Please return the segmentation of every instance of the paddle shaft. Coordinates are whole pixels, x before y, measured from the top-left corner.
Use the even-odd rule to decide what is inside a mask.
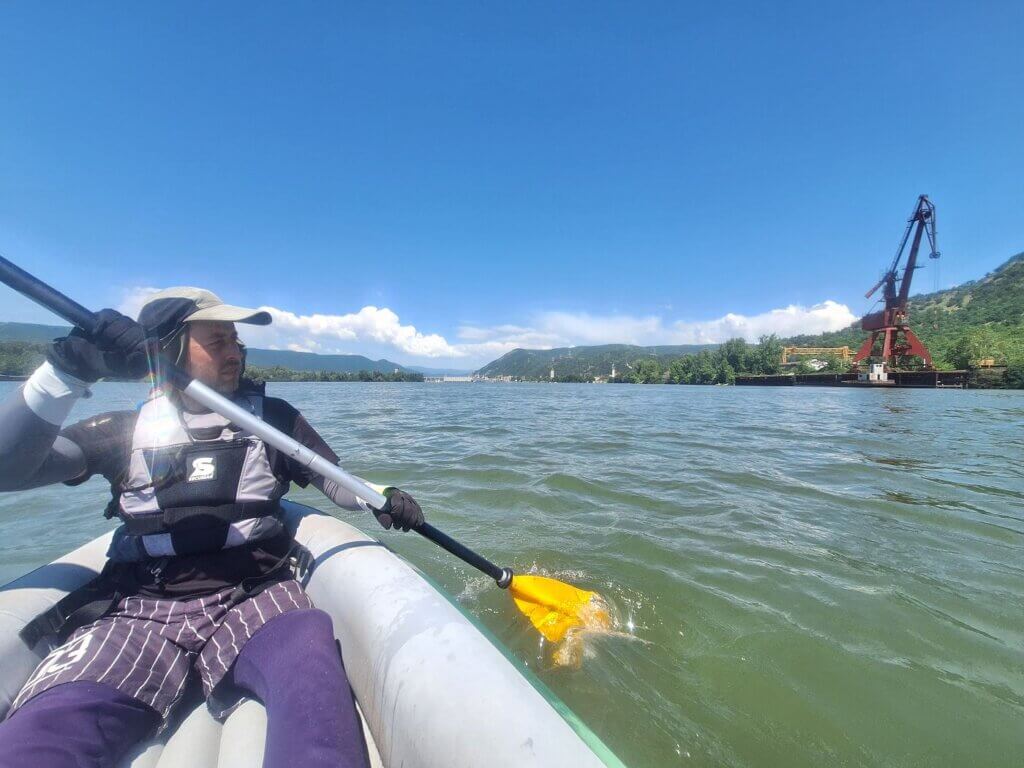
[[[507,588],[511,582],[514,573],[510,568],[498,566],[428,523],[424,522],[413,530],[441,547],[473,567],[494,579],[500,588]]]
[[[22,269],[0,255],[0,280],[22,295],[33,300],[89,334],[94,331],[95,315],[89,310]]]
[[[160,375],[193,399],[253,434],[284,453],[288,457],[316,473],[341,485],[375,509],[382,509],[387,502],[386,497],[305,446],[234,403],[189,375],[166,360],[161,359]],[[19,293],[33,300],[89,334],[95,330],[96,318],[92,312],[0,255],[0,280]],[[491,577],[504,589],[511,582],[512,570],[499,567],[425,522],[414,530],[470,565]]]

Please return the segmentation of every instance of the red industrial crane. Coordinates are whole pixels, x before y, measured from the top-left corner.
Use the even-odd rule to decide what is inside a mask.
[[[885,301],[885,309],[862,317],[861,328],[872,332],[854,357],[855,365],[872,354],[877,342],[881,340],[880,360],[887,365],[892,359],[910,355],[920,357],[929,369],[932,365],[930,352],[908,326],[908,299],[914,270],[918,268],[917,259],[922,236],[926,234],[931,248],[929,258],[936,259],[941,255],[937,249],[935,208],[926,195],[920,195],[892,264],[879,281],[864,296],[869,299],[879,288],[884,286],[883,296]],[[901,277],[899,271],[899,265],[912,230],[914,234],[908,258]]]

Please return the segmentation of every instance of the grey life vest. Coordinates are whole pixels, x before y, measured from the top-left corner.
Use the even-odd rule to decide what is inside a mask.
[[[218,551],[275,536],[282,531],[279,500],[289,489],[288,481],[274,475],[273,449],[216,413],[193,414],[179,409],[167,395],[157,390],[141,407],[133,434],[127,477],[122,481],[113,511],[124,522],[115,533],[108,555],[114,561],[136,561],[150,558]],[[263,396],[244,392],[234,397],[236,403],[263,418]]]

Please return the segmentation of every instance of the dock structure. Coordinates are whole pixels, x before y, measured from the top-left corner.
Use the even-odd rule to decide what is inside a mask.
[[[469,375],[443,375],[439,376],[424,376],[424,382],[429,383],[471,383],[482,380],[478,377]]]
[[[968,385],[968,370],[945,371],[931,370],[920,370],[916,371],[888,371],[886,380],[866,380],[856,372],[764,375],[738,375],[734,383],[738,386],[824,386],[833,387],[889,389],[894,388],[949,388],[966,389]]]

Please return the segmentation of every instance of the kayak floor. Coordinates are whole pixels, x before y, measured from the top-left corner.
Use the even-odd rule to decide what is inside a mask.
[[[251,768],[262,764],[266,726],[266,713],[261,703],[249,700],[239,706],[222,725],[210,715],[204,704],[200,704],[168,735],[140,746],[122,764],[121,768]],[[369,751],[371,768],[384,768],[382,760],[361,712],[360,717]]]

